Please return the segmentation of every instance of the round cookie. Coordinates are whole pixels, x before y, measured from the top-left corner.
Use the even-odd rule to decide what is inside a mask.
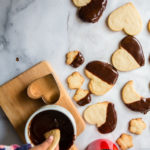
[[[105,134],[105,133],[109,133],[113,131],[116,127],[117,121],[117,116],[114,106],[115,105],[109,102],[105,101],[105,102],[98,103],[90,106],[86,108],[83,115],[85,120],[90,124],[98,126],[97,127],[99,132]]]
[[[144,98],[141,96],[134,90],[133,85],[133,81],[128,81],[125,85],[122,90],[122,99],[126,106],[130,109],[134,111],[140,112],[146,114],[150,109],[150,98]]]
[[[114,67],[110,64],[104,62],[98,61],[93,61],[89,63],[88,63],[85,68],[85,72],[86,76],[90,79],[90,81],[88,85],[91,92],[92,93],[96,95],[103,95],[109,91],[114,85],[116,82],[118,78],[118,73]]]
[[[128,3],[118,8],[111,13],[108,18],[108,25],[111,30],[115,31],[119,31],[123,30],[129,35],[135,35],[139,33],[140,31],[141,33],[142,27],[142,20],[139,13],[135,7],[131,2]]]
[[[140,43],[135,37],[131,36],[127,36],[120,42],[120,46],[119,49],[114,52],[111,59],[112,61],[113,66],[118,70],[121,71],[129,71],[139,68],[145,64],[145,60],[141,44]]]
[[[86,22],[90,22],[94,23],[97,22],[103,13],[103,12],[105,9],[107,4],[107,0],[93,0],[85,6],[80,8],[79,11],[79,16],[82,20]]]

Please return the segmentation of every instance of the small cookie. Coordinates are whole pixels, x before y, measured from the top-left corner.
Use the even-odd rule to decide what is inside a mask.
[[[78,72],[74,72],[67,78],[67,82],[70,89],[77,89],[81,87],[84,81],[84,79],[82,75]]]
[[[80,89],[77,90],[73,98],[77,103],[78,104],[81,106],[83,106],[91,102],[91,96],[89,90],[84,90],[80,88]]]
[[[112,63],[114,67],[118,70],[123,71],[130,71],[138,68],[142,66],[144,66],[145,62],[145,60],[141,44],[140,43],[135,37],[131,36],[126,36],[120,43],[120,48],[113,53],[112,58]]]
[[[130,109],[134,111],[136,111],[146,114],[150,109],[150,98],[144,98],[138,94],[135,90],[133,86],[133,81],[128,81],[125,85],[122,90],[122,99],[126,106]]]
[[[150,20],[149,20],[148,24],[147,28],[148,26],[148,30],[150,33]]]
[[[139,33],[140,31],[141,33],[142,27],[142,20],[139,13],[135,7],[131,2],[128,3],[118,8],[111,13],[108,18],[108,25],[111,30],[115,31],[119,31],[124,30],[125,32],[126,33],[130,35],[135,35]]]
[[[142,119],[143,118],[135,118],[137,119],[132,119],[129,123],[129,130],[130,132],[138,135],[142,134],[143,130],[146,128],[146,124],[145,123]]]
[[[85,6],[92,1],[90,0],[72,0],[75,6],[77,7],[81,7]]]
[[[114,67],[110,64],[104,62],[98,61],[93,61],[89,63],[88,63],[85,68],[85,72],[86,76],[90,79],[89,85],[88,85],[91,92],[92,93],[96,95],[103,95],[107,92],[113,87],[116,82],[118,78],[118,73]]]
[[[77,51],[70,51],[72,52],[68,52],[66,56],[66,62],[67,64],[72,66],[72,67],[76,68],[83,64],[84,62],[84,58],[81,52]]]
[[[121,135],[117,140],[116,142],[119,146],[121,150],[126,150],[132,147],[133,147],[133,139],[131,135],[123,133],[122,135],[121,133]]]
[[[116,127],[117,121],[117,116],[114,106],[115,105],[111,103],[106,101],[107,102],[103,102],[92,105],[86,108],[86,110],[85,110],[83,115],[85,120],[90,124],[96,125],[98,129],[99,132],[105,134],[105,133],[109,133],[113,131]]]
[[[105,9],[107,4],[107,0],[93,0],[85,6],[80,8],[79,12],[79,16],[82,20],[86,22],[90,22],[94,23],[97,22],[103,13],[103,12]]]
[[[50,147],[49,146],[48,150],[55,150],[55,149],[57,146],[60,140],[60,130],[58,129],[54,129],[50,131],[49,131],[44,134],[44,135],[47,140],[50,136],[54,136],[52,137],[54,138],[52,143]]]

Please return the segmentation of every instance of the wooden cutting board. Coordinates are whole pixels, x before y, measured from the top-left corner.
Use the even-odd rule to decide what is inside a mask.
[[[0,105],[8,118],[20,137],[25,143],[24,132],[25,124],[32,113],[33,113],[37,110],[42,106],[46,104],[41,100],[34,100],[30,99],[27,95],[27,88],[30,83],[37,79],[47,75],[52,74],[55,79],[57,84],[60,91],[60,97],[58,101],[54,104],[64,107],[71,112],[75,119],[77,127],[77,135],[78,135],[83,132],[85,128],[85,124],[83,120],[66,91],[57,76],[48,62],[44,61],[43,61],[18,76],[10,81],[1,86],[0,87]]]

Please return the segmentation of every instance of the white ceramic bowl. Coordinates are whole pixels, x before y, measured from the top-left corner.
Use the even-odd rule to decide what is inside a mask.
[[[48,110],[55,110],[62,113],[67,116],[70,120],[73,126],[74,134],[76,138],[76,124],[74,118],[70,112],[64,108],[60,106],[54,105],[48,105],[41,107],[41,108],[31,115],[26,124],[25,129],[25,137],[26,143],[32,144],[33,146],[33,144],[29,137],[29,130],[28,132],[29,128],[29,125],[32,120],[35,116],[41,112]]]

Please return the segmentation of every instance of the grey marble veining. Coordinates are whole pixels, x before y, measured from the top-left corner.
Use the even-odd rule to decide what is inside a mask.
[[[84,75],[83,71],[86,63],[92,60],[100,60],[110,62],[110,55],[118,48],[118,44],[125,35],[123,32],[113,32],[109,30],[106,24],[106,19],[111,11],[130,0],[119,1],[113,0],[109,0],[105,11],[98,23],[90,24],[82,22],[77,16],[77,9],[72,4],[70,0],[0,0],[0,85],[11,79],[24,71],[33,65],[43,60],[48,60],[52,65],[69,94],[72,97],[75,91],[68,89],[65,81],[67,76],[74,71],[79,71]],[[76,139],[76,144],[80,150],[82,150],[92,141],[99,138],[107,138],[115,142],[115,141],[121,133],[126,132],[128,133],[128,121],[133,118],[138,117],[142,117],[147,124],[147,128],[142,135],[138,136],[133,135],[134,143],[134,148],[131,150],[139,149],[150,148],[149,138],[150,136],[150,114],[145,115],[130,111],[122,102],[120,96],[120,90],[125,83],[129,80],[133,80],[137,91],[147,98],[149,95],[149,88],[148,86],[150,79],[149,75],[150,71],[150,64],[148,63],[148,59],[150,52],[150,33],[146,30],[147,23],[150,18],[150,12],[149,8],[150,4],[149,0],[142,1],[140,0],[132,0],[142,16],[143,24],[143,30],[137,37],[140,41],[143,47],[146,62],[145,66],[137,70],[125,73],[119,72],[119,79],[113,89],[105,95],[100,97],[92,96],[92,104],[101,101],[108,100],[114,103],[117,111],[118,119],[117,127],[114,132],[104,135],[98,133],[96,127],[88,125],[83,133]],[[0,109],[0,144],[10,144],[14,143],[21,144],[21,141],[10,124],[3,112]],[[85,55],[85,62],[81,67],[74,69],[65,64],[65,54],[70,50],[74,50],[78,49]],[[83,110],[88,106],[80,107],[75,104],[82,115]],[[83,87],[87,88],[88,79],[86,79]],[[16,63],[16,57],[18,57],[20,61]]]

